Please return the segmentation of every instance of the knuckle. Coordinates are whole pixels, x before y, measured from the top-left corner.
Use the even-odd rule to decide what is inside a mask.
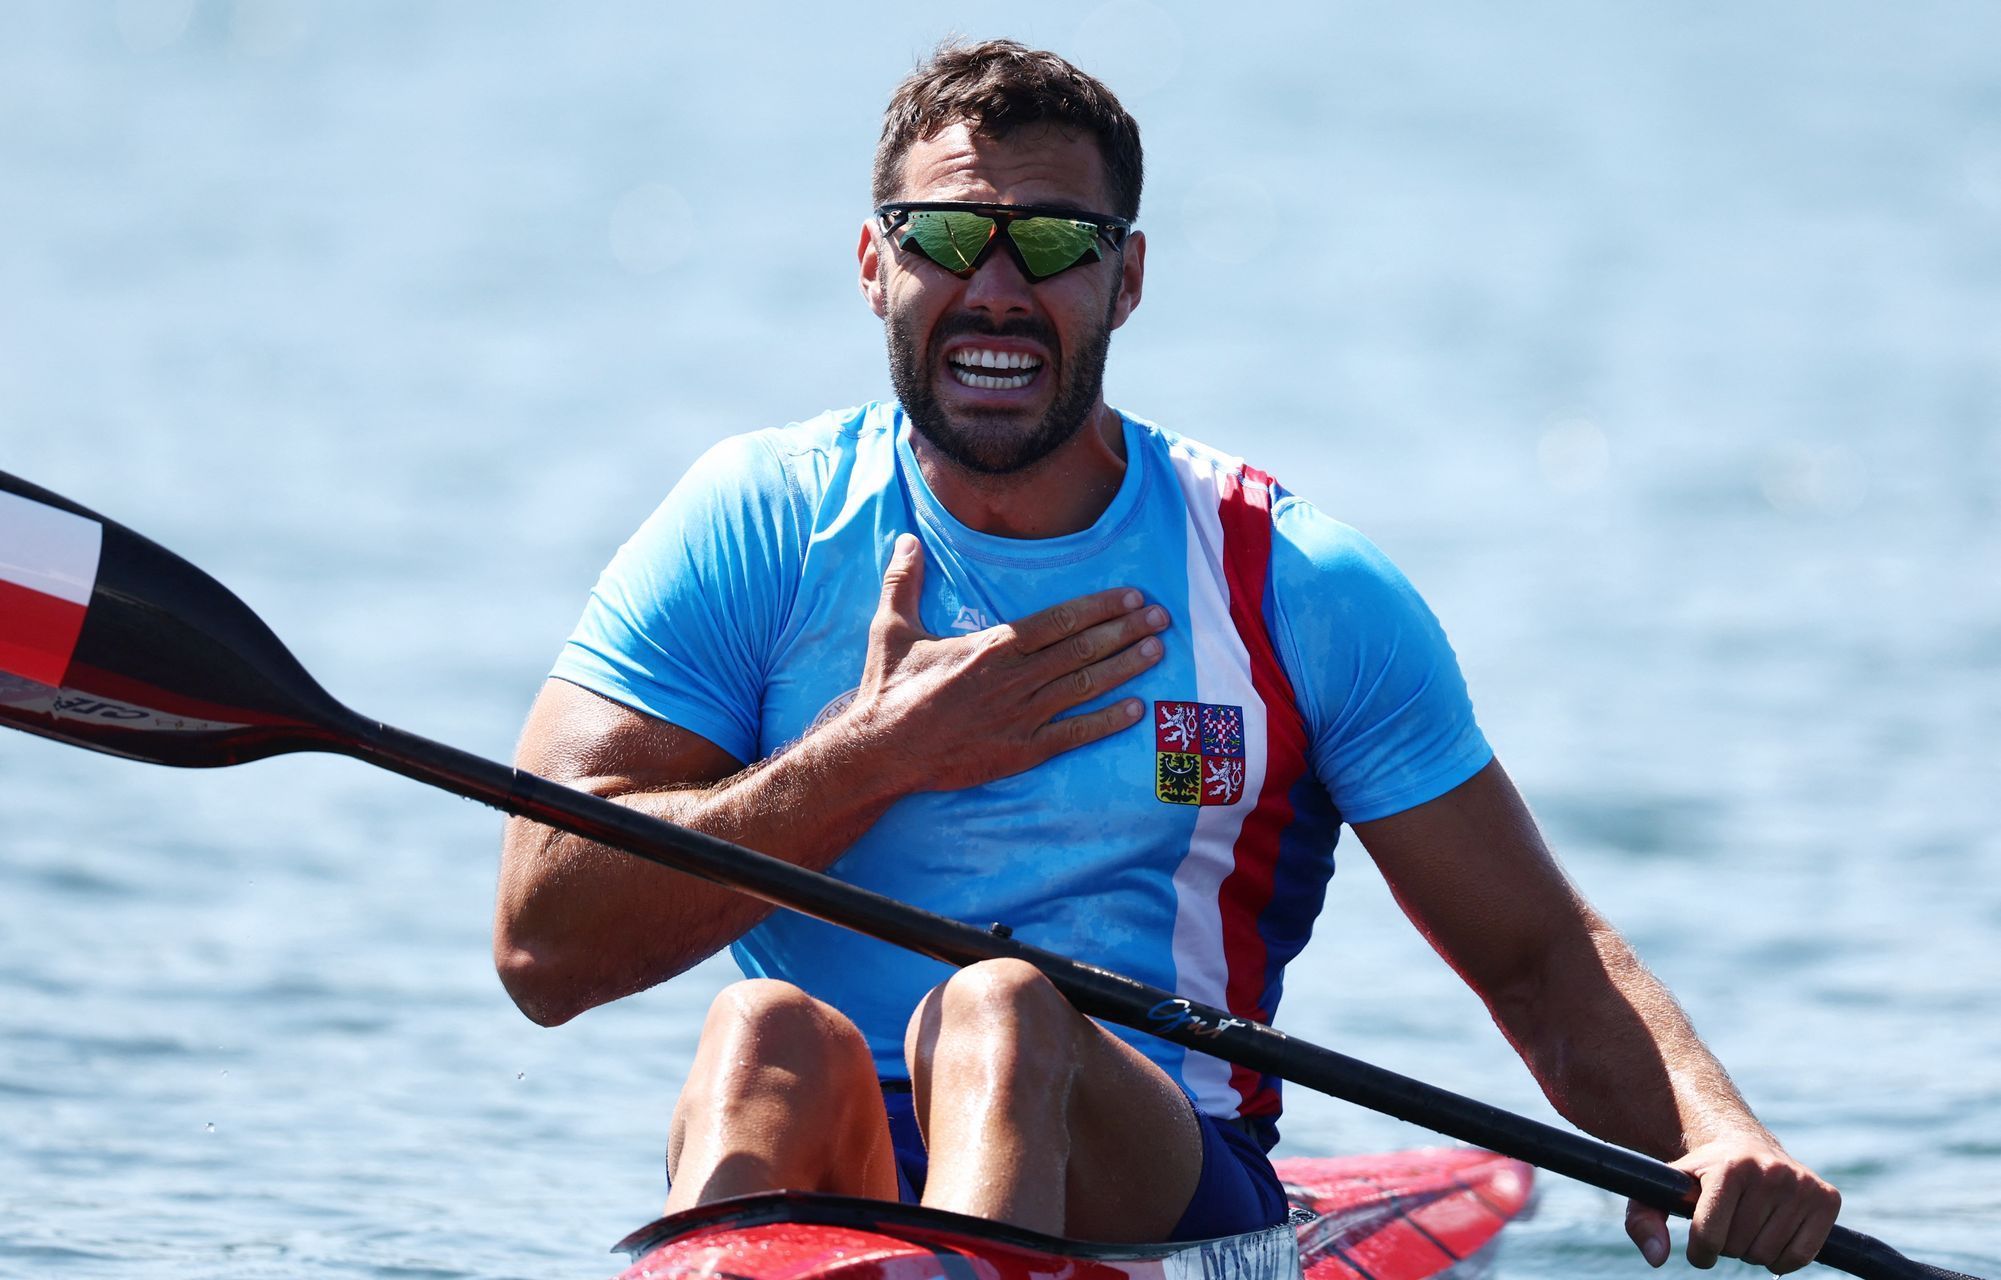
[[[1091,696],[1096,684],[1092,671],[1088,668],[1071,672],[1064,680],[1065,688],[1070,695],[1080,701]]]
[[[1096,648],[1088,632],[1071,636],[1065,643],[1065,651],[1073,664],[1082,665],[1093,661],[1096,656]]]
[[[1065,602],[1052,607],[1047,613],[1048,621],[1058,634],[1068,634],[1078,629],[1079,621],[1079,613],[1075,605],[1069,602]]]

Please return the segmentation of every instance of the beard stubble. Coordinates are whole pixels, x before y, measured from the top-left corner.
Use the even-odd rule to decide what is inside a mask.
[[[1097,328],[1073,354],[1063,351],[1047,322],[1025,318],[995,325],[969,313],[941,323],[928,348],[898,312],[891,309],[885,323],[891,383],[915,431],[951,462],[985,476],[1009,475],[1028,469],[1071,440],[1084,426],[1101,396],[1116,294]],[[940,402],[926,371],[943,366],[934,354],[945,341],[963,335],[1029,338],[1049,350],[1058,380],[1055,397],[1040,421],[1024,430],[1017,414],[949,414]]]

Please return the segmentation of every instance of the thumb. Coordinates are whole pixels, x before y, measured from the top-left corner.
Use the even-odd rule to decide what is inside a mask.
[[[1662,1211],[1632,1200],[1627,1207],[1625,1226],[1628,1235],[1652,1267],[1659,1268],[1666,1262],[1671,1252],[1671,1245],[1667,1224],[1667,1215]]]
[[[919,606],[924,575],[922,545],[914,535],[906,533],[897,537],[884,578],[877,621],[899,620],[920,635],[924,633],[919,614]]]

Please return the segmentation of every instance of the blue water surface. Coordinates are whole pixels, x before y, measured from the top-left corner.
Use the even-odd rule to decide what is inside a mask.
[[[719,437],[886,393],[879,327],[856,295],[853,260],[876,124],[889,86],[942,34],[1011,34],[1070,53],[1127,97],[1148,141],[1146,299],[1115,343],[1107,389],[1118,405],[1242,453],[1380,541],[1423,589],[1455,639],[1485,725],[1576,878],[1670,984],[1768,1123],[1847,1191],[1847,1221],[1942,1265],[2001,1272],[2001,373],[2001,18],[1989,3],[1521,4],[940,4],[927,9],[296,0],[16,0],[0,9],[0,466],[102,511],[183,553],[243,594],[343,701],[409,729],[503,758],[598,568],[692,458]],[[489,811],[332,757],[181,774],[0,734],[0,1276],[594,1277],[614,1269],[603,1249],[658,1210],[666,1118],[720,964],[552,1031],[530,1026],[499,991],[487,952],[499,819]],[[1295,1034],[1536,1116],[1554,1115],[1477,1004],[1409,928],[1360,854],[1345,857],[1319,938],[1294,971],[1282,1023]],[[1510,1231],[1497,1276],[1640,1275],[1610,1197],[1548,1178],[1539,1217]],[[1422,1144],[1423,1131],[1294,1090],[1285,1150],[1308,1155]]]

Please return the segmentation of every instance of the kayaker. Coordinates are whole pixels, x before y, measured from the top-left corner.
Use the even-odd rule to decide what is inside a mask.
[[[1109,339],[1142,300],[1139,129],[1105,86],[1052,54],[992,41],[943,47],[897,88],[887,111],[857,250],[861,295],[884,323],[895,399],[723,441],[698,462],[608,567],[531,714],[518,755],[523,767],[964,920],[1001,922],[1021,938],[1262,1021],[1275,1014],[1283,975],[1320,913],[1339,825],[1350,824],[1415,924],[1484,1000],[1559,1111],[1592,1133],[1672,1160],[1704,1186],[1686,1252],[1699,1267],[1732,1255],[1787,1272],[1810,1260],[1835,1217],[1839,1196],[1761,1126],[1669,994],[1560,871],[1478,727],[1445,634],[1408,582],[1367,540],[1240,460],[1106,405],[1101,383]],[[905,1199],[1086,1239],[1191,1239],[1281,1222],[1286,1207],[1265,1155],[1277,1137],[1278,1081],[1080,1016],[1032,967],[1002,960],[957,971],[517,819],[506,834],[494,946],[504,984],[527,1014],[546,1025],[659,983],[729,945],[748,976],[715,1000],[671,1124],[669,1209],[775,1187]],[[1662,1215],[1634,1208],[1627,1230],[1655,1266],[1670,1249]],[[743,227],[790,217],[784,209],[727,210]]]

